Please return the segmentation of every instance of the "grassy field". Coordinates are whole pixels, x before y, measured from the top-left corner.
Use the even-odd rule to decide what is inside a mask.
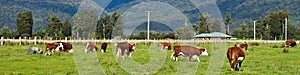
[[[288,53],[283,53],[283,48],[279,48],[283,45],[281,44],[259,44],[258,46],[252,45],[249,46],[249,52],[246,52],[246,57],[242,65],[243,71],[230,71],[230,66],[227,59],[225,55],[227,48],[233,46],[233,44],[183,44],[188,45],[195,46],[207,49],[210,55],[206,57],[204,56],[200,57],[201,62],[187,62],[188,58],[184,57],[180,58],[180,61],[173,61],[169,58],[173,50],[167,51],[160,51],[160,44],[137,44],[137,48],[132,54],[132,58],[128,58],[124,60],[120,57],[117,61],[115,58],[115,47],[109,44],[107,52],[103,54],[99,52],[93,53],[84,53],[85,44],[75,44],[73,45],[75,52],[73,53],[64,53],[56,54],[52,56],[46,56],[42,54],[30,55],[26,54],[28,46],[30,45],[22,46],[17,45],[13,46],[0,46],[0,75],[15,74],[41,74],[62,75],[69,74],[73,75],[82,74],[86,75],[95,74],[120,75],[140,74],[141,73],[158,75],[193,74],[201,75],[206,74],[210,75],[211,74],[231,75],[235,74],[242,75],[259,75],[263,74],[272,75],[300,75],[300,60],[296,60],[300,58],[300,47],[290,48]],[[45,49],[45,45],[38,45],[38,47]],[[134,62],[132,63],[124,63],[126,62]]]

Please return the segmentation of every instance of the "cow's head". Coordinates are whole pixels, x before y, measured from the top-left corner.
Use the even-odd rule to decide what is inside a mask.
[[[56,47],[56,51],[61,51],[65,48],[64,47],[62,43],[58,43],[58,46]]]
[[[200,52],[202,56],[208,56],[208,53],[206,49],[200,49]]]
[[[136,44],[129,44],[129,51],[132,52],[135,50],[136,46]]]

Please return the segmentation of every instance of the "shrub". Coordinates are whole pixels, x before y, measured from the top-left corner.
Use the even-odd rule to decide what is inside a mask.
[[[286,53],[290,50],[288,48],[284,48],[283,51],[283,53]]]
[[[259,46],[259,43],[255,42],[254,43],[250,43],[251,46]]]

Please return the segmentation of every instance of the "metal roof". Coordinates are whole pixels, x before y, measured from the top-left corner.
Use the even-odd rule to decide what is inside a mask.
[[[233,36],[228,35],[218,32],[214,32],[210,33],[203,33],[195,36],[193,37],[200,38],[204,38],[213,37],[226,38],[230,38]]]

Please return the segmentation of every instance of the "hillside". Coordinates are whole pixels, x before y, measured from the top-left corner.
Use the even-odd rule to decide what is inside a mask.
[[[16,25],[16,14],[25,10],[32,10],[35,23],[34,24],[34,31],[45,27],[45,20],[47,16],[51,15],[55,15],[59,17],[64,21],[64,19],[71,19],[71,16],[76,13],[79,6],[82,0],[62,0],[64,1],[58,0],[20,0],[0,0],[0,27],[7,25],[12,29],[14,29]],[[216,0],[216,4],[217,4],[224,18],[224,16],[229,13],[232,14],[232,19],[233,23],[230,29],[239,27],[239,26],[242,21],[255,20],[261,16],[263,17],[270,13],[270,12],[278,10],[282,10],[290,12],[291,16],[291,23],[294,25],[300,26],[300,16],[299,18],[300,12],[299,6],[300,1],[298,0],[241,0]],[[197,23],[197,19],[201,12],[195,9],[195,5],[192,4],[190,0],[152,0],[155,1],[159,1],[164,3],[169,4],[175,7],[186,15],[191,23]],[[116,11],[123,12],[135,5],[150,0],[112,0],[105,9],[109,12],[114,12]]]

